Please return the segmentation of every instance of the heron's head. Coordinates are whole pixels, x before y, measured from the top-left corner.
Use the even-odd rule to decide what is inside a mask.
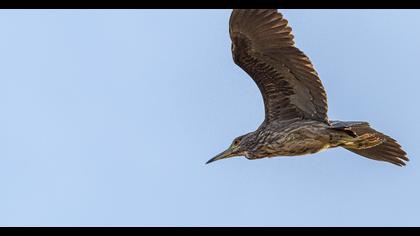
[[[215,161],[227,158],[244,155],[245,149],[245,140],[247,135],[243,135],[234,139],[229,148],[219,154],[208,161],[205,163],[208,164]]]

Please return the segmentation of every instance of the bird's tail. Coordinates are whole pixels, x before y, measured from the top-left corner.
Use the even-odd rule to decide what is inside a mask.
[[[381,161],[389,162],[396,165],[403,166],[407,164],[403,161],[409,161],[406,155],[406,152],[402,150],[401,146],[392,138],[371,128],[367,122],[353,122],[331,121],[332,128],[338,130],[342,130],[346,132],[352,136],[356,142],[351,143],[341,146],[350,151],[370,159]]]

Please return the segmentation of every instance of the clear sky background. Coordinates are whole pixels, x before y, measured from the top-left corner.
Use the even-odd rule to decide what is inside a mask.
[[[232,60],[228,30],[229,10],[1,10],[0,15],[0,128],[0,226],[418,226],[420,222],[420,146],[418,136],[420,132],[420,74],[420,10],[281,10],[293,28],[296,43],[312,60],[327,90],[330,119],[369,121],[373,127],[397,139],[412,159],[405,168],[367,159],[340,148],[308,156],[267,159],[252,161],[239,157],[204,165],[206,161],[229,146],[233,138],[256,129],[264,118],[262,98],[255,84]]]

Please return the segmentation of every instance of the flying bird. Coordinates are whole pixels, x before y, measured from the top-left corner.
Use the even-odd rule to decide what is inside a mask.
[[[295,46],[292,30],[287,21],[276,9],[234,9],[231,14],[229,22],[229,32],[232,43],[231,48],[234,62],[246,72],[256,83],[262,95],[265,109],[265,118],[261,125],[254,131],[240,136],[234,139],[229,148],[208,161],[206,164],[223,159],[238,156],[244,156],[249,160],[280,156],[296,156],[316,153],[329,148],[342,147],[350,151],[370,159],[388,162],[402,167],[409,160],[399,144],[392,138],[373,129],[367,122],[351,121],[331,121],[327,115],[327,100],[326,93],[318,75],[309,58]]]

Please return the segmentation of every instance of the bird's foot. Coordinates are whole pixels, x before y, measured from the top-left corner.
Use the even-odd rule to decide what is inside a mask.
[[[356,149],[366,149],[371,148],[380,144],[384,142],[385,140],[382,138],[372,133],[367,133],[360,136],[353,138],[350,142],[346,142],[345,145],[346,147]]]

